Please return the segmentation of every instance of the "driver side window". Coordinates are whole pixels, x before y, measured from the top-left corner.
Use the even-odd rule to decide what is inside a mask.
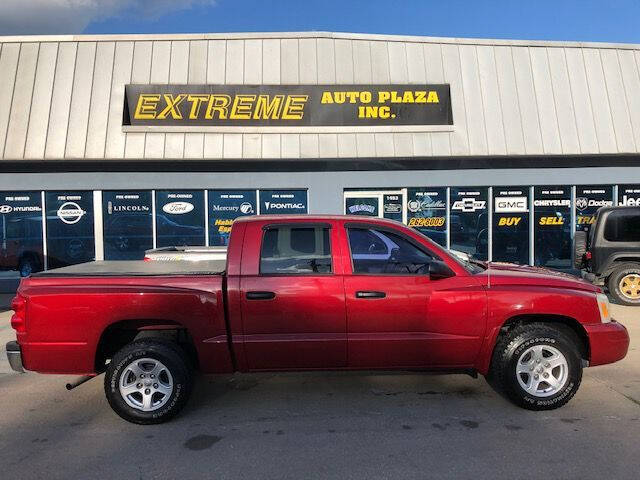
[[[348,228],[348,235],[354,274],[369,274],[416,275],[427,274],[432,257],[402,236],[388,231],[366,228]]]

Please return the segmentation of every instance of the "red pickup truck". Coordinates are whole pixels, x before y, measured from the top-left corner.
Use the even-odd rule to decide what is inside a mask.
[[[214,373],[329,369],[333,370],[378,369],[451,371],[485,375],[496,389],[525,409],[544,410],[564,406],[577,391],[584,367],[612,363],[625,357],[630,341],[625,327],[610,318],[608,301],[599,288],[574,277],[532,267],[459,260],[420,233],[396,222],[358,216],[250,216],[234,222],[226,262],[95,262],[43,272],[23,279],[13,303],[12,327],[17,331],[17,341],[6,345],[11,365],[17,370],[26,369],[44,373],[95,375],[105,372],[105,392],[111,406],[123,419],[140,424],[160,423],[172,417],[185,405],[191,389],[193,369]]]

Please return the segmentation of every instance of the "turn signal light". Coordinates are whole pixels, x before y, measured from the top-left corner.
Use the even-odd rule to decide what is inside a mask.
[[[590,251],[586,251],[588,252],[585,252],[585,258],[586,260],[590,260],[592,259],[592,255]]]
[[[11,307],[14,312],[11,318],[11,325],[13,329],[20,333],[24,333],[26,329],[25,328],[25,321],[24,319],[26,311],[26,302],[25,298],[17,294],[12,301]]]
[[[596,298],[598,305],[600,313],[601,321],[602,323],[606,323],[611,322],[610,304],[607,295],[601,293],[596,294]]]

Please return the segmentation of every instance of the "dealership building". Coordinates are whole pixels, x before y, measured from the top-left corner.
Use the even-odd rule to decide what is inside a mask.
[[[571,268],[574,232],[587,228],[600,205],[640,205],[640,45],[490,40],[310,32],[284,33],[0,37],[0,268],[30,271],[92,260],[143,258],[145,248],[175,245],[225,245],[233,218],[251,214],[316,213],[372,215],[394,219],[418,229],[441,244],[484,259]]]

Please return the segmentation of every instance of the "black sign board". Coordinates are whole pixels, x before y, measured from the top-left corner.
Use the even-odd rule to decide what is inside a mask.
[[[200,246],[205,245],[205,218],[204,192],[197,190],[187,191],[156,191],[156,241],[157,247],[174,246]]]
[[[575,208],[576,216],[576,230],[581,231],[587,231],[595,218],[595,214],[599,208],[613,205],[613,186],[594,185],[590,186],[576,186]]]
[[[637,185],[618,185],[618,206],[640,206],[640,185],[636,184]]]
[[[429,237],[441,245],[446,247],[446,209],[447,205],[446,194],[446,188],[438,187],[425,187],[421,188],[408,188],[407,193],[408,197],[407,202],[407,218],[408,226],[415,228]]]
[[[128,260],[143,259],[145,250],[153,247],[152,195],[150,191],[104,191],[103,196],[103,220],[104,242],[104,260]]]
[[[48,268],[54,268],[90,261],[95,258],[94,222],[93,201],[93,191],[65,191],[63,192],[45,192]]]
[[[529,187],[510,187],[493,187],[493,207],[494,211],[493,222],[492,260],[522,264],[529,264]]]
[[[307,190],[260,190],[260,214],[307,214]]]
[[[571,188],[567,186],[535,186],[534,191],[534,211],[535,265],[546,266],[552,268],[570,268],[572,254],[571,249],[572,244],[571,233]]]
[[[0,192],[0,270],[19,270],[22,276],[27,276],[33,272],[42,269],[44,265],[43,252],[42,215],[41,196],[40,192],[32,191],[28,192]]]
[[[123,125],[128,126],[337,126],[414,125],[453,125],[449,84],[427,85],[400,84],[388,85],[156,85],[126,85]]]
[[[451,203],[450,220],[450,243],[452,249],[465,252],[480,260],[486,260],[488,256],[488,188],[464,187],[463,188],[450,188]]]
[[[230,234],[233,221],[237,218],[243,216],[255,215],[257,212],[256,190],[231,190],[227,191],[215,190],[209,190],[208,195],[209,225],[209,241],[211,246],[224,246],[228,244]]]

